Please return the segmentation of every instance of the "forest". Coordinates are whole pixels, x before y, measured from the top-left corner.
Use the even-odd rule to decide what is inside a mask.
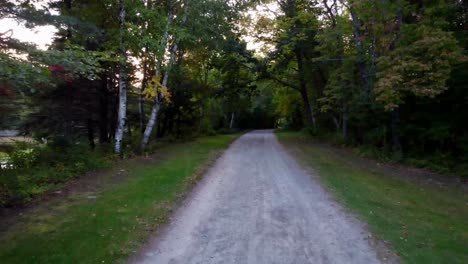
[[[0,131],[14,131],[19,140],[1,139],[0,206],[9,206],[30,200],[59,184],[118,159],[157,152],[158,143],[184,141],[198,136],[230,133],[250,129],[273,128],[303,130],[320,139],[351,147],[361,154],[387,161],[398,162],[465,177],[468,170],[468,84],[467,35],[468,3],[460,0],[263,0],[61,0],[54,1],[0,0],[0,20],[12,19],[28,28],[48,25],[56,28],[55,35],[47,49],[41,49],[35,43],[18,40],[13,28],[0,33]],[[256,48],[247,48],[251,42]]]

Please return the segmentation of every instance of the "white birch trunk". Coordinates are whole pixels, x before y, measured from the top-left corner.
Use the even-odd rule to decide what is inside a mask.
[[[142,153],[148,144],[154,127],[157,121],[158,114],[161,106],[162,100],[158,92],[156,96],[147,124],[144,130],[142,138],[140,145],[140,150]],[[164,60],[165,52],[168,42],[170,24],[172,17],[172,10],[169,10],[168,17],[164,34],[160,44],[161,45],[160,49],[163,50],[157,59],[158,60],[158,64],[156,68],[156,71],[155,75],[158,76],[161,70],[162,66],[162,61]],[[165,75],[163,79],[168,79]]]
[[[148,122],[143,135],[140,147],[140,151],[144,150],[148,144],[155,125],[157,121],[159,111],[164,98],[162,93],[157,93]],[[176,40],[172,49],[170,55],[169,63],[163,78],[162,86],[167,87],[171,68],[175,60],[175,57],[178,50],[178,44]],[[184,14],[182,22],[185,24],[187,17],[187,4],[188,3],[184,2]],[[166,29],[165,36],[166,40],[168,39],[169,21]]]
[[[140,147],[140,150],[143,151],[146,147],[148,144],[153,130],[156,123],[159,111],[161,107],[161,105],[164,99],[163,94],[159,93],[156,96],[148,122],[145,129]],[[170,72],[171,67],[175,58],[175,54],[176,54],[178,50],[178,46],[179,45],[175,44],[171,52],[171,55],[168,67],[164,75],[162,86],[167,87],[168,82],[169,78]]]
[[[120,39],[120,53],[121,59],[119,73],[119,102],[118,113],[117,128],[115,134],[115,145],[114,149],[115,153],[120,154],[122,153],[122,144],[125,126],[126,121],[127,101],[126,73],[125,71],[126,61],[126,52],[125,47],[123,41],[123,36],[125,17],[124,0],[119,0],[119,15]]]

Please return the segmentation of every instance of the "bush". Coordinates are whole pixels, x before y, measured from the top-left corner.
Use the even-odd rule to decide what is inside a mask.
[[[35,163],[39,154],[38,152],[40,152],[40,148],[36,147],[33,145],[28,143],[22,142],[17,142],[16,144],[15,142],[15,147],[13,152],[9,154],[10,158],[10,163],[16,168],[28,168],[32,167]]]
[[[468,180],[468,163],[461,163],[463,164],[459,164],[455,169],[455,173],[459,176],[463,178],[464,180]]]
[[[318,136],[319,134],[317,129],[310,126],[309,126],[305,128],[304,127],[304,131],[308,133],[309,135],[314,136]]]
[[[391,155],[392,157],[392,153],[384,149],[380,149],[376,147],[369,145],[362,145],[364,146],[360,146],[353,149],[354,152],[363,157],[375,159],[382,161],[388,161],[392,160]]]
[[[74,144],[61,140],[57,140],[48,145],[17,144],[16,148],[10,155],[11,159],[12,169],[5,169],[1,171],[0,180],[0,207],[12,205],[25,202],[30,200],[36,196],[42,194],[75,177],[88,171],[106,167],[109,163],[109,156],[101,151],[91,151],[87,145],[78,142]]]
[[[364,137],[364,141],[366,145],[371,145],[379,147],[385,147],[387,143],[388,139],[387,138],[388,131],[386,126],[382,126],[370,130],[366,133]]]
[[[406,164],[417,167],[422,168],[426,168],[433,171],[444,174],[455,172],[454,168],[455,162],[454,158],[446,153],[436,152],[426,156],[416,156],[416,155],[408,157],[404,162]]]
[[[333,144],[341,146],[346,145],[346,140],[343,136],[342,134],[338,133],[334,133],[330,135],[330,140],[332,143]]]

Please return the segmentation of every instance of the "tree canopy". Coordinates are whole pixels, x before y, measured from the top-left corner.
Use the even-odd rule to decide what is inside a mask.
[[[444,153],[459,161],[468,160],[468,140],[465,111],[466,101],[467,3],[454,0],[432,1],[398,0],[278,0],[274,1],[164,0],[59,0],[50,2],[1,0],[0,18],[12,18],[30,28],[41,25],[54,25],[58,30],[48,50],[38,49],[34,44],[18,41],[10,30],[0,33],[0,62],[1,128],[15,128],[35,137],[63,137],[75,140],[84,138],[94,147],[97,142],[105,145],[112,142],[117,153],[132,149],[142,152],[158,137],[170,136],[180,138],[195,134],[208,134],[236,128],[309,127],[313,134],[334,134],[351,145],[369,145],[400,157],[408,154],[427,155]],[[257,44],[258,51],[248,50],[246,39]],[[265,12],[254,12],[260,6],[267,7]]]

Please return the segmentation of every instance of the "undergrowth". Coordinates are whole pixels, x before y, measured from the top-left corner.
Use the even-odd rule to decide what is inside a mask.
[[[71,144],[56,141],[46,145],[41,145],[26,143],[17,143],[14,151],[9,154],[9,162],[8,166],[0,171],[0,207],[10,206],[30,201],[35,197],[45,193],[58,187],[69,180],[89,171],[100,169],[107,167],[114,156],[102,149],[91,150],[88,145],[78,142]]]
[[[439,151],[427,152],[428,153],[422,152],[407,150],[400,155],[396,155],[392,151],[390,146],[383,144],[379,147],[372,144],[361,144],[347,140],[340,134],[336,133],[331,133],[309,128],[301,130],[302,135],[308,136],[320,141],[325,141],[334,145],[342,147],[348,147],[355,153],[362,157],[378,160],[384,162],[398,163],[414,167],[427,169],[431,171],[443,174],[459,176],[463,178],[468,178],[468,160]]]

